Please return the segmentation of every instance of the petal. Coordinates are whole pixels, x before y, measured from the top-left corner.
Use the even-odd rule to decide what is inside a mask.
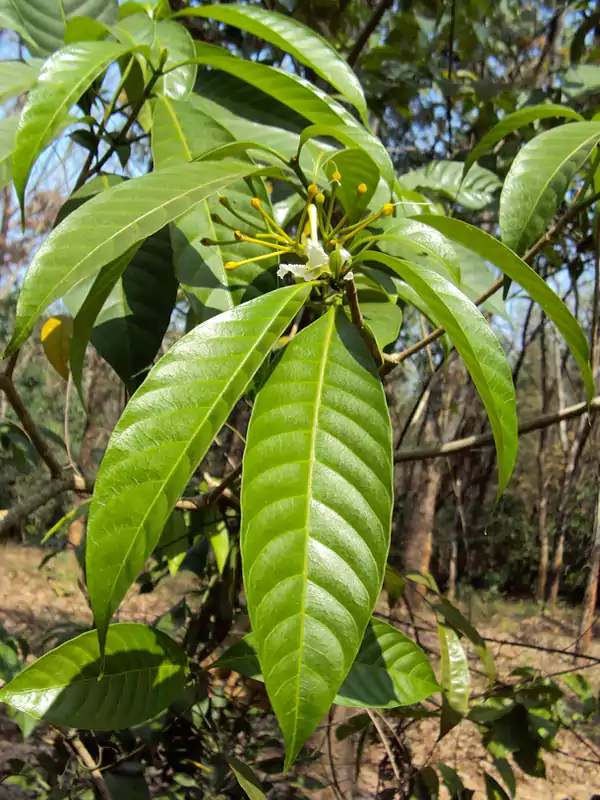
[[[306,248],[306,253],[308,261],[308,267],[311,269],[329,269],[329,258],[323,247],[319,243],[310,242]]]

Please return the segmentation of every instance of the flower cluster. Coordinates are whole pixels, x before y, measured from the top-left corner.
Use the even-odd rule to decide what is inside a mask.
[[[285,231],[266,210],[258,197],[251,198],[251,206],[262,215],[264,228],[256,233],[232,228],[235,237],[233,242],[222,242],[205,239],[204,244],[232,244],[236,242],[250,242],[268,249],[266,253],[250,258],[225,263],[225,268],[230,270],[245,264],[271,258],[275,255],[282,256],[295,255],[299,260],[282,261],[277,273],[282,278],[289,274],[298,279],[309,281],[324,277],[351,280],[352,251],[360,241],[353,238],[380,218],[393,214],[393,204],[387,203],[377,212],[353,224],[347,224],[347,214],[342,214],[340,219],[334,222],[337,188],[341,181],[341,175],[337,171],[332,174],[331,184],[326,197],[315,184],[309,184],[306,190],[306,200],[294,236]],[[234,216],[247,225],[250,221],[234,208],[226,196],[221,196],[220,201]],[[364,183],[357,187],[357,195],[365,194],[368,188]],[[212,219],[224,224],[215,214]]]

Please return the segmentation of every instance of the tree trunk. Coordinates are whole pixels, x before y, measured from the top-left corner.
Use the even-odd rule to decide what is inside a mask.
[[[597,600],[598,582],[600,574],[600,471],[597,476],[596,497],[596,504],[592,548],[590,557],[588,578],[586,586],[579,632],[579,639],[577,643],[577,652],[589,652],[591,642],[593,625]]]
[[[574,480],[582,451],[588,438],[591,427],[587,413],[580,418],[578,428],[565,465],[563,480],[561,485],[556,525],[555,544],[551,570],[551,583],[548,601],[549,608],[553,610],[557,602],[563,563],[566,519]]]
[[[442,482],[442,474],[436,459],[421,462],[415,469],[409,511],[402,534],[403,550],[403,568],[408,571],[429,572],[433,543],[433,528],[435,520],[437,496]],[[410,603],[418,602],[425,592],[425,588],[415,584],[407,584],[407,598]],[[424,426],[425,441],[434,441],[436,426],[431,409]]]
[[[548,483],[545,468],[545,454],[547,439],[547,429],[543,428],[540,432],[537,456],[538,519],[538,534],[540,550],[536,596],[539,602],[543,604],[546,593],[549,553],[549,548],[547,524],[548,516]],[[546,414],[549,409],[550,395],[549,391],[545,320],[544,314],[541,321],[540,338],[540,375],[541,413]]]

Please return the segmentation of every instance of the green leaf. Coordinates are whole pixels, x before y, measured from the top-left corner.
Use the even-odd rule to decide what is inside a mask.
[[[383,350],[386,346],[395,342],[398,338],[403,318],[402,309],[394,302],[390,303],[387,299],[382,302],[365,302],[361,301],[359,292],[359,302],[364,321],[374,336],[380,350]]]
[[[448,333],[467,368],[486,408],[494,436],[498,460],[499,495],[504,491],[514,468],[518,444],[516,399],[510,366],[502,348],[484,316],[465,295],[451,283],[439,275],[418,265],[396,259],[381,253],[369,252],[364,257],[380,263],[397,272],[423,299],[435,314]]]
[[[189,543],[187,533],[187,528],[184,515],[181,511],[174,510],[167,519],[157,547],[160,551],[167,559],[169,572],[173,576],[177,573],[182,562],[189,547]]]
[[[102,638],[111,617],[160,538],[167,518],[222,425],[274,344],[298,311],[313,286],[309,284],[280,289],[206,322],[179,340],[151,371],[126,408],[112,435],[97,477],[86,539],[87,584],[96,625]]]
[[[216,163],[200,163],[176,165],[123,183],[99,194],[77,209],[50,234],[34,257],[24,279],[18,301],[15,330],[6,352],[7,356],[20,346],[45,308],[68,292],[74,285],[98,272],[104,265],[117,258],[138,242],[153,234],[171,221],[181,216],[200,201],[253,171],[251,166],[238,162],[223,161]]]
[[[547,315],[554,323],[564,338],[580,368],[589,400],[594,396],[594,384],[589,361],[589,349],[587,340],[579,324],[565,304],[535,271],[505,245],[490,235],[481,230],[459,220],[433,215],[422,215],[420,220],[442,232],[449,238],[472,250],[496,266],[513,281],[521,286],[543,309]]]
[[[486,259],[456,242],[452,242],[453,248],[460,263],[460,279],[458,286],[474,303],[496,280],[497,276]],[[501,316],[512,322],[512,320],[500,291],[493,295],[480,306],[484,311]]]
[[[128,263],[107,297],[95,321],[91,336],[92,343],[98,352],[116,372],[131,393],[142,383],[156,356],[169,324],[176,298],[178,285],[173,272],[171,243],[168,228],[164,228],[144,241]]]
[[[152,154],[156,170],[180,162],[190,162],[209,150],[232,142],[235,138],[220,124],[189,103],[171,99],[164,95],[159,95],[153,103]]]
[[[32,63],[27,63],[20,61],[14,61],[9,60],[0,62],[0,102],[3,103],[12,98],[29,91],[36,82],[40,71],[39,66]]]
[[[279,263],[277,257],[263,261],[245,264],[233,270],[226,270],[224,265],[229,261],[236,261],[264,254],[266,250],[259,245],[248,243],[218,246],[202,244],[205,238],[221,241],[232,240],[232,230],[212,220],[211,215],[216,213],[223,222],[238,227],[241,221],[220,203],[218,196],[213,195],[175,223],[172,228],[175,274],[188,295],[197,322],[202,322],[223,311],[233,308],[239,304],[276,288],[276,279],[273,268]],[[247,218],[254,221],[254,227],[258,230],[263,230],[263,220],[259,212],[249,204],[255,193],[268,210],[270,203],[268,194],[262,182],[255,181],[251,190],[245,181],[238,181],[228,186],[226,194],[230,204]]]
[[[514,251],[522,253],[541,237],[563,200],[569,184],[588,158],[600,139],[600,122],[575,122],[556,127],[537,136],[521,149],[512,163],[501,192],[499,222],[503,242]]]
[[[266,796],[262,789],[260,782],[252,769],[246,764],[235,758],[230,756],[227,761],[240,786],[250,800],[266,800]]]
[[[196,79],[197,67],[196,63],[187,63],[175,69],[170,69],[174,66],[193,59],[195,55],[195,48],[193,39],[184,26],[169,20],[164,20],[156,23],[155,41],[154,46],[159,51],[164,48],[169,52],[164,69],[169,70],[165,76],[159,80],[156,86],[156,91],[162,93],[171,98],[185,100],[192,90]]]
[[[476,629],[452,603],[440,595],[437,602],[433,604],[433,608],[444,617],[445,621],[457,631],[467,637],[472,644],[482,663],[489,680],[490,688],[493,684],[496,676],[496,669],[493,657],[484,640]]]
[[[12,156],[14,145],[15,135],[20,117],[16,116],[6,117],[0,120],[0,190],[4,189],[11,181],[12,177]]]
[[[392,610],[404,593],[406,582],[401,574],[395,569],[391,565],[387,564],[384,579],[384,588],[387,593],[388,607]]]
[[[225,520],[219,512],[215,510],[216,520],[205,529],[205,533],[209,540],[214,553],[218,571],[222,574],[226,565],[230,550],[230,543],[228,527]]]
[[[451,628],[439,623],[438,629],[441,653],[441,681],[444,698],[441,722],[441,736],[445,735],[456,726],[468,712],[469,686],[470,681],[467,656],[461,644],[457,633]]]
[[[401,176],[402,185],[409,189],[416,189],[428,191],[461,205],[470,210],[481,210],[493,202],[495,194],[501,185],[499,178],[489,170],[479,167],[475,167],[471,169],[468,176],[464,176],[464,164],[460,162],[437,160],[424,167],[410,172]]]
[[[96,41],[69,46],[58,51],[44,64],[35,87],[29,94],[22,112],[17,132],[13,157],[13,175],[16,190],[22,207],[24,203],[25,188],[33,165],[44,148],[51,142],[65,120],[72,105],[76,103],[97,77],[103,73],[109,65],[125,52],[125,48],[113,42]]]
[[[92,337],[94,325],[102,309],[115,286],[119,283],[123,273],[131,261],[139,245],[135,245],[122,255],[102,268],[90,287],[88,282],[84,281],[73,289],[64,299],[65,304],[74,317],[73,322],[73,331],[70,343],[69,364],[72,378],[83,406],[85,407],[85,397],[82,386],[83,368],[87,346]]]
[[[21,37],[28,48],[34,48],[35,44],[29,36],[22,19],[15,7],[13,0],[0,0],[0,27],[7,30],[16,32]]]
[[[258,395],[252,413],[244,457],[241,540],[246,598],[268,693],[285,737],[287,767],[291,763],[332,702],[353,662],[382,585],[389,543],[392,502],[391,426],[383,388],[363,340],[341,309],[333,309],[293,338]]]
[[[383,252],[393,256],[415,260],[415,255],[421,257],[416,261],[439,272],[441,265],[444,274],[456,282],[460,282],[461,270],[461,263],[450,241],[443,235],[437,232],[432,236],[430,227],[415,219],[395,219],[383,226],[384,234],[373,238],[373,240]]]
[[[356,122],[349,112],[328,96],[314,88],[308,81],[286,72],[254,61],[243,61],[227,53],[221,48],[208,44],[196,42],[196,61],[234,75],[284,104],[316,124],[339,126],[344,126],[346,134],[356,146],[366,151],[376,163],[385,179],[391,184],[394,179],[393,167],[386,149],[380,141]]]
[[[509,796],[499,783],[491,776],[484,771],[484,775],[487,800],[510,800]]]
[[[356,76],[347,63],[327,41],[309,28],[284,15],[252,6],[235,4],[223,5],[215,4],[203,7],[183,10],[173,16],[199,16],[213,19],[241,29],[280,48],[314,71],[324,80],[336,88],[342,96],[356,107],[365,123],[367,122],[367,108],[363,90]]]
[[[373,617],[367,626],[359,652],[335,698],[335,704],[347,707],[393,708],[418,703],[440,690],[429,662],[421,648],[394,627]],[[211,667],[231,669],[258,681],[264,681],[256,651],[256,636],[252,633],[226,651]]]
[[[429,661],[420,647],[394,627],[384,621],[373,618],[366,630],[360,650],[338,694],[337,703],[341,695],[345,699],[344,705],[361,707],[382,708],[391,708],[419,703],[440,689]]]
[[[97,631],[89,631],[66,642],[35,661],[0,690],[0,701],[51,724],[88,730],[118,730],[138,724],[154,716],[169,705],[183,691],[187,661],[184,651],[171,639],[159,631],[138,623],[123,623],[110,626],[106,640],[105,661],[102,669]]]
[[[467,795],[468,790],[466,790],[464,784],[457,771],[443,762],[437,762],[435,765],[441,776],[444,784],[450,795],[450,800],[467,800],[467,798],[472,797],[473,792]]]
[[[529,124],[540,119],[555,118],[560,117],[570,119],[583,120],[582,116],[575,110],[566,106],[550,104],[527,106],[507,115],[490,130],[486,133],[472,150],[465,163],[464,179],[475,162],[496,144],[512,133]]]
[[[32,43],[29,49],[35,55],[50,55],[63,46],[66,26],[67,22],[76,16],[86,16],[110,26],[118,20],[118,0],[12,0],[13,6],[17,11],[24,29]]]
[[[330,181],[334,172],[338,171],[341,175],[342,179],[337,191],[337,196],[344,210],[348,215],[350,222],[358,221],[364,213],[379,184],[380,172],[376,164],[368,153],[358,148],[350,148],[335,152],[325,164],[325,172]],[[360,194],[357,189],[363,183],[367,191]]]
[[[517,788],[516,779],[512,768],[508,760],[502,758],[494,760],[494,766],[499,773],[508,791],[511,798],[515,797]]]
[[[574,66],[567,70],[564,76],[562,86],[562,90],[569,99],[580,98],[592,92],[596,92],[600,83],[600,65],[588,63]]]

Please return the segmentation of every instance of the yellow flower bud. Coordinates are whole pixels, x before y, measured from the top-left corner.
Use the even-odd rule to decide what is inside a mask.
[[[357,191],[359,195],[363,195],[367,193],[368,189],[366,183],[362,183],[358,185],[357,190]]]
[[[259,198],[257,197],[253,197],[251,201],[251,206],[255,209],[261,209],[261,202]]]
[[[381,212],[383,216],[390,216],[393,214],[394,206],[392,203],[388,203],[383,205]]]
[[[341,182],[341,178],[342,178],[341,174],[339,171],[335,170],[332,174],[331,179],[333,181]]]
[[[309,184],[307,188],[307,189],[309,196],[313,197],[318,194],[319,191],[317,186],[314,184]]]
[[[325,197],[323,193],[318,193],[315,197],[315,203],[316,203],[322,206],[325,201]]]

